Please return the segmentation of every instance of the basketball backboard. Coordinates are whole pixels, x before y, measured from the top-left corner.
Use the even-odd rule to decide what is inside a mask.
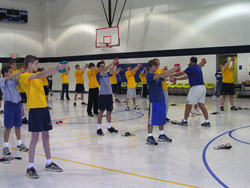
[[[102,28],[96,29],[96,48],[110,47],[119,46],[120,46],[119,28],[118,26],[114,26],[116,27],[112,27]]]

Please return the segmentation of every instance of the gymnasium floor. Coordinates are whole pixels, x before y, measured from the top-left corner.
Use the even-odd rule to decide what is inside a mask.
[[[226,111],[217,115],[209,115],[213,127],[207,128],[199,126],[204,120],[203,116],[190,117],[188,127],[183,127],[168,124],[165,129],[168,136],[173,139],[173,143],[161,143],[157,146],[145,145],[147,134],[146,128],[147,122],[147,100],[137,100],[141,110],[124,112],[124,103],[116,105],[112,116],[113,120],[113,126],[120,130],[119,134],[107,134],[102,137],[96,135],[96,117],[92,118],[88,117],[86,111],[87,106],[73,106],[73,94],[70,101],[60,102],[58,93],[50,99],[51,112],[54,128],[50,133],[50,139],[53,161],[63,168],[63,173],[48,172],[44,170],[45,158],[40,137],[36,152],[35,167],[40,177],[37,181],[25,177],[29,154],[12,150],[13,155],[23,156],[21,161],[15,160],[8,164],[0,163],[0,187],[69,187],[108,188],[113,187],[118,188],[140,188],[161,187],[172,188],[193,187],[216,188],[220,187],[249,188],[248,180],[250,172],[250,152],[249,148],[250,140],[250,110],[229,111],[228,102],[225,107]],[[169,113],[169,118],[175,120],[181,120],[183,116],[186,98],[182,96],[169,96],[170,105],[175,102],[178,106],[170,106]],[[215,99],[207,97],[207,108],[209,113],[214,112],[219,105],[219,98]],[[30,139],[30,134],[27,130],[27,124],[22,128],[23,142],[28,146]],[[250,107],[250,99],[236,99],[236,106],[245,107]],[[213,147],[230,142],[233,147],[229,150],[214,150]],[[9,143],[12,148],[16,148],[16,140],[13,130]],[[133,133],[137,136],[125,137],[120,137],[126,131]],[[0,135],[3,135],[3,125],[1,121],[0,126]],[[104,119],[103,132],[107,133],[106,124]],[[57,120],[63,120],[64,124],[56,125]],[[158,136],[158,131],[155,127],[153,135]],[[3,136],[1,136],[0,142],[3,143]],[[1,120],[3,115],[0,115]]]

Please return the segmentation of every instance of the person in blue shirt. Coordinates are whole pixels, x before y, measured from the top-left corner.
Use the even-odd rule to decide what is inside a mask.
[[[150,60],[147,64],[148,72],[146,77],[148,86],[149,86],[149,99],[150,105],[149,105],[148,126],[148,136],[146,142],[147,144],[152,145],[156,145],[158,144],[155,140],[152,134],[153,130],[153,126],[158,126],[160,131],[160,136],[159,134],[158,141],[161,142],[170,142],[173,140],[169,138],[164,134],[164,126],[166,123],[166,109],[164,93],[162,87],[162,81],[167,77],[171,76],[177,69],[176,67],[169,70],[160,74],[155,74],[156,71],[158,67],[157,66],[157,62],[153,60]]]
[[[216,88],[215,92],[212,97],[214,97],[221,96],[222,90],[221,91],[222,83],[222,73],[221,69],[223,66],[224,65],[220,65],[220,68],[217,70],[215,75],[216,79]],[[219,96],[218,94],[219,92]]]
[[[201,126],[206,127],[210,127],[211,125],[208,119],[208,114],[207,110],[205,106],[206,90],[205,85],[204,87],[203,74],[201,68],[206,64],[206,60],[204,58],[197,66],[197,57],[191,57],[190,60],[189,67],[184,70],[184,71],[177,73],[173,75],[173,80],[184,80],[188,79],[189,81],[190,87],[191,87],[189,91],[186,105],[184,117],[183,121],[179,123],[179,125],[186,126],[188,126],[188,122],[187,120],[189,116],[192,106],[193,105],[198,104],[200,109],[201,109],[203,114],[205,118],[205,122],[201,124]]]
[[[17,150],[20,151],[28,151],[28,149],[23,143],[22,145],[21,134],[22,119],[21,108],[21,104],[20,106],[21,99],[20,95],[16,87],[19,83],[18,82],[20,74],[24,72],[26,70],[22,69],[19,73],[11,74],[11,70],[10,67],[3,67],[2,72],[3,78],[0,79],[0,87],[2,91],[5,100],[4,109],[4,127],[5,125],[4,137],[3,154],[4,156],[9,155],[11,155],[11,153],[8,146],[9,137],[11,129],[15,126],[15,130],[17,141]]]

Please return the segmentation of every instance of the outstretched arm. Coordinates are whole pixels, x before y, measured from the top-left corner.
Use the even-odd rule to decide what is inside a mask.
[[[164,80],[167,76],[168,77],[174,74],[174,72],[179,68],[175,67],[171,69],[169,69],[169,70],[162,73],[158,75],[155,75],[154,78],[155,79],[163,78]]]
[[[114,66],[115,68],[114,64],[117,62],[113,60],[113,62],[106,66],[105,67],[100,73],[101,77],[102,76],[112,67],[111,71],[110,72],[112,75],[114,71]]]
[[[135,72],[136,72],[140,69],[141,65],[142,64],[138,64],[138,65],[130,71]]]
[[[22,70],[19,72],[14,74],[10,74],[9,76],[4,78],[4,81],[7,82],[9,80],[13,79],[13,78],[17,80],[18,81],[21,74],[25,72],[26,71]]]

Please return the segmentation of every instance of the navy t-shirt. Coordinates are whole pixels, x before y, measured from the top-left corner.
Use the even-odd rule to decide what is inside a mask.
[[[150,73],[148,73],[146,77],[148,86],[149,86],[149,101],[154,103],[163,102],[165,101],[165,99],[162,87],[162,81],[165,79],[157,79],[155,80],[153,79],[156,74]]]
[[[204,85],[202,70],[201,71],[200,65],[199,67],[196,63],[195,65],[189,66],[187,69],[186,68],[184,72],[188,75],[189,81],[189,83],[191,87],[193,86],[200,85]]]

